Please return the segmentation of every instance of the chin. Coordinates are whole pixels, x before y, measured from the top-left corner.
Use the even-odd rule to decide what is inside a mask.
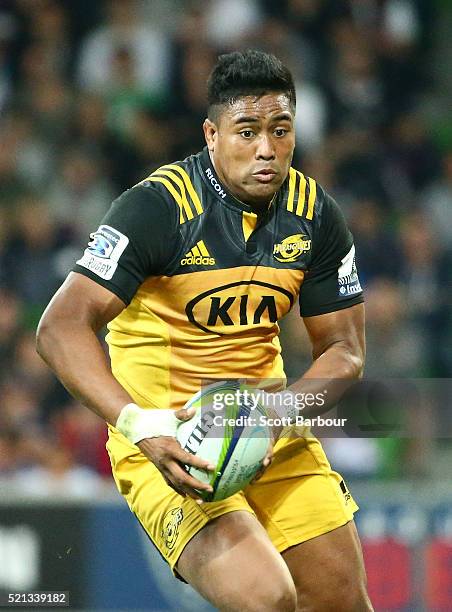
[[[257,202],[262,202],[271,200],[274,195],[279,189],[281,185],[272,185],[270,184],[266,185],[262,184],[257,186],[251,190],[248,191],[248,195],[250,199],[252,199]]]

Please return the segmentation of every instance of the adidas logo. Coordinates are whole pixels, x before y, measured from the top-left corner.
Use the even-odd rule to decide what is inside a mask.
[[[215,259],[211,257],[203,241],[201,239],[185,256],[181,261],[181,265],[215,265]]]

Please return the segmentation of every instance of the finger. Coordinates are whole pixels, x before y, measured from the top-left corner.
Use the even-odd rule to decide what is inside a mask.
[[[165,466],[164,470],[165,470],[162,474],[167,484],[175,491],[184,498],[188,496],[193,498],[199,501],[199,494],[194,492],[186,486],[185,489],[179,476],[175,476],[171,470],[175,467],[177,472],[178,464],[175,462],[171,462],[170,467]]]
[[[266,456],[263,461],[263,467],[265,468],[269,466],[270,465],[272,461],[272,457],[270,456]]]
[[[216,466],[209,461],[195,455],[191,455],[191,454],[185,451],[179,446],[175,450],[173,455],[179,463],[192,466],[206,471],[214,471]]]
[[[175,485],[171,484],[172,488],[181,494],[184,498],[189,497],[195,501],[199,504],[204,503],[204,500],[200,492],[187,486],[180,486],[176,487]]]
[[[179,488],[172,483],[169,479],[165,479],[168,486],[172,489],[179,495],[184,498],[188,497],[187,496],[187,493],[182,489]]]
[[[259,480],[261,478],[265,471],[265,467],[262,467],[256,474],[250,482],[252,484]]]
[[[273,459],[273,451],[271,448],[270,450],[264,458],[262,463],[263,467],[267,467],[272,463]]]
[[[185,498],[187,496],[186,492],[182,489],[179,488],[171,482],[171,481],[166,475],[162,473],[162,474],[167,485],[173,489],[174,491],[180,495]]]
[[[180,409],[175,412],[175,417],[182,421],[186,421],[192,418],[194,415],[196,411],[193,407],[187,409],[185,408]]]
[[[168,441],[165,446],[164,452],[169,459],[174,460],[185,465],[189,465],[206,471],[214,471],[216,467],[214,464],[209,461],[195,455],[186,452],[175,438],[168,438]]]
[[[190,475],[176,462],[172,462],[168,467],[172,475],[172,480],[178,488],[180,488],[192,497],[200,497],[199,492],[194,490],[197,489],[203,491],[212,492],[213,490],[212,486],[208,483],[204,483]]]
[[[262,461],[261,466],[261,467],[253,478],[250,482],[252,484],[261,478],[265,471],[271,464],[273,460],[273,448],[271,447],[268,452],[267,454]]]

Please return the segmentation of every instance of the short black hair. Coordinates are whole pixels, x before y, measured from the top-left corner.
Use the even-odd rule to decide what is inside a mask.
[[[293,78],[289,70],[276,56],[257,50],[248,50],[229,53],[220,56],[210,75],[207,83],[208,95],[208,115],[211,120],[215,120],[218,116],[219,107],[232,104],[240,97],[252,95],[261,96],[269,92],[282,92],[286,94],[294,110],[296,105],[296,96]]]

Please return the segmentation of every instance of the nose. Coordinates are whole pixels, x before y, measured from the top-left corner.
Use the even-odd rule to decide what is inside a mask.
[[[256,155],[256,159],[271,160],[275,158],[275,151],[272,139],[266,134],[261,134],[257,141]]]

